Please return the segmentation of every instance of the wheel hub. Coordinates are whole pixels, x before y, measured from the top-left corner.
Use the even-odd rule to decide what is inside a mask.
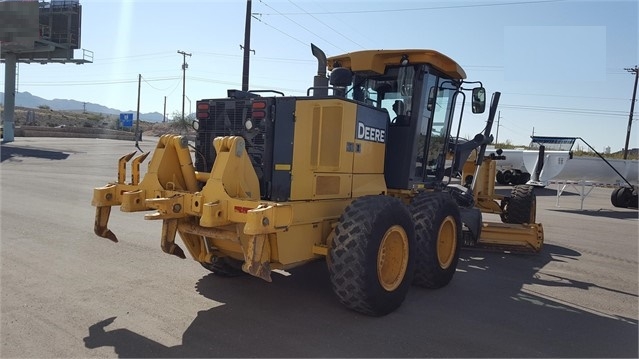
[[[377,266],[378,278],[381,285],[386,291],[392,291],[398,288],[402,282],[405,276],[408,263],[409,246],[408,241],[408,237],[404,229],[400,225],[395,225],[388,229],[383,238],[379,248]]]
[[[457,244],[457,237],[455,220],[452,216],[448,216],[443,220],[438,232],[437,245],[437,256],[441,269],[447,269],[452,264]]]

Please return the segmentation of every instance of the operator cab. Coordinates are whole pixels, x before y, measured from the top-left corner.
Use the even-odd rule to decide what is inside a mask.
[[[384,61],[392,57],[400,60],[393,63],[387,60],[379,73],[371,69],[376,64],[369,62],[358,72],[358,53],[349,54],[333,60],[333,72],[337,71],[340,79],[337,83],[344,84],[342,66],[350,67],[352,73],[352,83],[346,88],[344,97],[388,113],[388,126],[386,134],[385,165],[384,171],[387,188],[396,189],[434,188],[442,182],[446,165],[446,157],[451,147],[449,143],[457,99],[462,93],[462,106],[465,96],[461,91],[465,72],[452,60],[437,52],[428,50],[408,50],[392,52],[379,52]],[[479,86],[473,90],[472,101],[472,113],[482,113],[485,107],[485,90]],[[370,53],[363,57],[371,58]]]

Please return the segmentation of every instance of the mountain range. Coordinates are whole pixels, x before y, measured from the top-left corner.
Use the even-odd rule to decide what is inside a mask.
[[[135,110],[122,111],[122,110],[110,108],[99,104],[66,99],[57,99],[49,100],[33,95],[28,92],[18,92],[16,95],[15,106],[19,107],[34,108],[38,108],[42,106],[48,106],[51,110],[66,111],[83,111],[102,114],[119,116],[120,113],[135,113]],[[156,112],[150,113],[140,113],[140,120],[151,122],[163,122],[163,114]],[[0,91],[0,104],[4,106],[4,93]]]

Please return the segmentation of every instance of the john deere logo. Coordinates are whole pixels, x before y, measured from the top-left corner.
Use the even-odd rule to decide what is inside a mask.
[[[358,122],[357,131],[357,139],[375,142],[381,143],[385,143],[385,129],[383,129],[367,126],[362,122]]]

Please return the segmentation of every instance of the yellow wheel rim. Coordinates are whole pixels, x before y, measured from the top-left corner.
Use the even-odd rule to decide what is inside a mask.
[[[441,269],[447,269],[452,264],[457,245],[457,241],[456,224],[455,219],[451,216],[447,216],[443,221],[439,229],[437,241],[437,256]]]
[[[382,287],[387,291],[392,291],[398,288],[402,282],[405,276],[408,264],[409,248],[408,238],[404,229],[398,225],[394,225],[387,230],[382,240],[378,251],[377,264],[377,269],[378,279]]]

